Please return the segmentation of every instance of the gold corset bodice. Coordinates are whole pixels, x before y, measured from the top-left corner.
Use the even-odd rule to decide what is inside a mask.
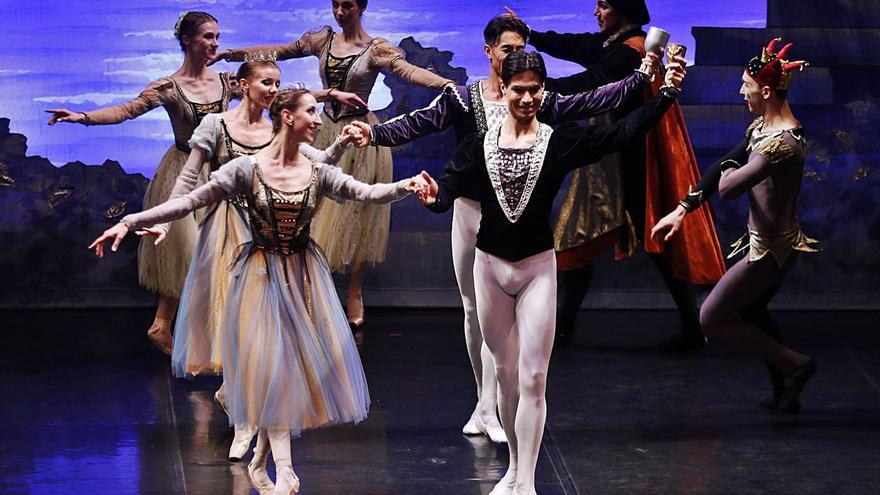
[[[253,200],[249,202],[249,213],[254,243],[256,247],[277,254],[286,255],[302,251],[308,246],[311,220],[315,205],[317,168],[313,166],[310,182],[305,188],[297,191],[282,191],[269,186],[263,178],[259,165],[255,164],[254,168],[258,180],[254,181]]]

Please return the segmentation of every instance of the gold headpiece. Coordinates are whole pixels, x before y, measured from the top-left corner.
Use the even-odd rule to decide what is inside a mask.
[[[277,51],[270,51],[266,52],[260,51],[255,53],[249,53],[245,56],[244,63],[271,62],[277,62]]]
[[[174,29],[174,34],[176,38],[180,38],[180,31],[181,25],[186,16],[189,14],[189,11],[184,11],[182,12],[181,12],[177,21],[175,24]]]

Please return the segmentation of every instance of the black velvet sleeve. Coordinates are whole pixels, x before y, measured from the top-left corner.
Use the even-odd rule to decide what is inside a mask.
[[[545,83],[546,90],[557,92],[564,95],[568,95],[585,91],[626,78],[641,65],[641,57],[637,51],[624,44],[617,44],[607,48],[595,62],[585,66],[586,70],[569,76],[558,78],[548,78]]]
[[[431,205],[427,205],[428,209],[437,213],[442,213],[448,211],[459,196],[478,201],[482,198],[481,190],[484,184],[483,177],[485,170],[483,151],[483,134],[471,134],[465,138],[457,148],[451,161],[444,166],[444,175],[436,179],[438,190],[436,202]]]
[[[565,124],[554,131],[554,138],[560,141],[562,151],[560,155],[561,161],[568,169],[574,169],[589,163],[597,162],[603,155],[619,150],[633,138],[642,136],[661,119],[663,115],[676,99],[676,94],[663,89],[642,106],[617,122],[610,124],[583,126],[575,124]]]
[[[602,44],[603,37],[597,33],[581,33],[575,34],[550,31],[542,32],[532,30],[528,42],[534,46],[537,50],[558,59],[574,62],[585,66],[593,64],[601,58],[603,49]]]

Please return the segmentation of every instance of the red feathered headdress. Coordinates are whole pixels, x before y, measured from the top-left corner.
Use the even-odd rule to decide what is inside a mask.
[[[745,68],[751,77],[757,81],[759,85],[779,90],[787,90],[791,82],[791,73],[794,69],[801,70],[809,64],[805,61],[790,61],[786,60],[789,51],[794,44],[788,43],[776,53],[775,48],[777,42],[781,41],[781,37],[770,40],[767,46],[762,50],[762,54],[751,59]]]

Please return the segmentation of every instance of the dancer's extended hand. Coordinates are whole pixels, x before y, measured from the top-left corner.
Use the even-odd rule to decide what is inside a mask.
[[[79,123],[86,120],[85,114],[78,112],[74,112],[67,109],[46,109],[45,112],[53,114],[48,121],[48,125],[53,125],[57,122]]]
[[[88,249],[94,249],[96,255],[101,259],[104,255],[104,243],[106,240],[113,239],[113,242],[111,246],[111,251],[115,252],[130,229],[127,224],[123,222],[120,222],[106,230],[92,243],[88,247]]]
[[[664,81],[665,85],[672,85],[679,89],[686,75],[686,60],[682,57],[678,56],[674,56],[669,64],[666,65],[666,72]]]
[[[415,192],[421,202],[426,205],[431,205],[436,202],[438,190],[439,189],[437,184],[427,171],[422,171],[420,175],[413,178],[419,185],[419,190]]]
[[[651,237],[656,240],[665,232],[663,239],[664,242],[668,242],[672,237],[676,233],[680,230],[687,212],[683,207],[679,205],[671,212],[658,221],[651,231]]]
[[[343,132],[348,134],[352,138],[351,141],[355,146],[360,148],[371,144],[372,140],[370,125],[364,122],[358,121],[354,121],[343,128]]]
[[[135,234],[142,237],[147,236],[152,236],[156,237],[154,241],[154,245],[158,245],[164,240],[167,235],[167,231],[166,228],[158,226],[147,227],[137,231]]]

